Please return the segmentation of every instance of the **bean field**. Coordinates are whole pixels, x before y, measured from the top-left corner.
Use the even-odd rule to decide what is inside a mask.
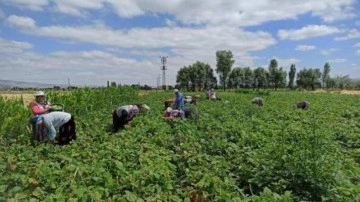
[[[163,102],[174,96],[172,92],[151,92],[140,96],[137,89],[125,87],[112,87],[97,89],[77,89],[68,94],[52,91],[46,92],[48,100],[54,103],[62,103],[67,111],[75,117],[78,138],[69,145],[60,147],[44,143],[34,146],[31,140],[32,129],[28,121],[31,116],[30,110],[24,106],[22,98],[15,100],[7,100],[0,97],[0,201],[268,201],[360,201],[360,95],[349,95],[284,91],[245,91],[217,92],[222,101],[210,101],[205,99],[203,93],[191,92],[182,92],[186,95],[201,95],[197,105],[186,105],[199,113],[199,120],[164,120],[162,116],[164,108]],[[112,134],[112,110],[128,103],[146,103],[151,109],[148,113],[139,115],[123,130]],[[305,99],[311,103],[310,110],[295,109],[294,104]],[[264,97],[264,106],[260,107],[251,104],[251,98],[258,96]]]

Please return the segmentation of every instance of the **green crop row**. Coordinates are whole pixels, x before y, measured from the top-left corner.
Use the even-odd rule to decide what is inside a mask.
[[[273,92],[261,94],[266,103],[262,108],[250,104],[255,93],[219,92],[222,101],[211,102],[201,97],[196,106],[190,106],[199,112],[200,117],[199,121],[183,120],[167,121],[162,118],[164,100],[173,97],[172,92],[152,93],[139,98],[137,90],[124,87],[101,89],[78,89],[69,94],[48,93],[49,101],[65,104],[65,110],[76,116],[78,139],[70,145],[60,147],[43,144],[33,147],[30,140],[29,110],[22,107],[19,102],[0,100],[0,109],[6,113],[0,116],[1,137],[0,152],[0,201],[188,201],[360,201],[360,169],[359,165],[360,135],[360,96],[331,94],[315,94],[296,92]],[[111,111],[120,105],[139,102],[149,104],[151,112],[136,117],[126,129],[115,134],[111,133]],[[308,111],[294,109],[294,103],[306,99],[312,104]]]

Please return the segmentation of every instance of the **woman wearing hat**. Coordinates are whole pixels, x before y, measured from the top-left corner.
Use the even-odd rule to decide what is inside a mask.
[[[45,93],[43,91],[39,91],[34,94],[35,98],[35,101],[30,104],[31,112],[32,110],[33,115],[39,115],[43,114],[48,113],[51,108],[51,106],[50,102],[47,101],[45,97]]]
[[[114,109],[112,114],[113,116],[113,126],[116,133],[119,129],[123,129],[134,117],[140,113],[149,111],[151,109],[145,104],[136,104],[132,105],[127,105],[121,106],[115,110]]]

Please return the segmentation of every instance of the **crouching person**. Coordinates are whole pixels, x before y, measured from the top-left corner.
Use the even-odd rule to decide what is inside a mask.
[[[259,106],[263,106],[264,102],[263,98],[259,97],[256,97],[252,99],[252,104],[255,104]]]
[[[165,111],[163,115],[164,118],[168,120],[172,120],[178,118],[185,118],[185,112],[183,110],[179,109],[173,109],[170,107],[168,107]]]
[[[296,107],[301,109],[306,110],[310,107],[310,103],[307,101],[303,101],[298,103],[297,102]]]
[[[197,113],[193,114],[192,110],[190,109],[185,108],[181,109],[173,109],[170,107],[168,107],[165,111],[163,115],[163,118],[170,120],[177,119],[175,118],[190,119],[195,119],[195,121],[198,117],[199,116],[194,116],[192,115],[197,115]]]
[[[57,133],[55,129],[59,129],[59,135],[58,139],[57,144],[61,145],[65,145],[71,143],[69,142],[76,139],[76,125],[73,117],[71,114],[64,112],[53,112],[46,114],[40,115],[36,117],[35,130],[44,130],[42,134],[46,133],[50,143],[56,143],[55,141]],[[35,131],[35,135],[41,133],[41,131]]]
[[[151,109],[145,104],[135,104],[133,105],[127,105],[121,106],[115,110],[114,109],[112,114],[113,118],[113,124],[114,132],[116,132],[120,129],[124,129],[125,125],[127,125],[134,117],[140,113],[149,111]]]
[[[164,102],[164,106],[165,108],[164,107],[165,111],[168,107],[172,107],[175,103],[175,99],[169,99]]]

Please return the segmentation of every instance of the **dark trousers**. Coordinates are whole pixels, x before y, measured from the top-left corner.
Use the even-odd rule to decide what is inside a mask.
[[[76,140],[76,124],[72,115],[71,118],[67,123],[66,123],[59,128],[59,133],[58,144],[60,145],[64,145],[69,144],[72,140]]]
[[[124,126],[130,122],[130,120],[127,120],[127,115],[125,115],[125,114],[119,117],[116,112],[116,110],[114,110],[112,115],[113,117],[113,126],[116,133],[119,129],[124,129]]]
[[[41,142],[45,140],[46,138],[47,140],[47,133],[48,133],[47,129],[44,124],[32,124],[33,140],[34,141]]]

